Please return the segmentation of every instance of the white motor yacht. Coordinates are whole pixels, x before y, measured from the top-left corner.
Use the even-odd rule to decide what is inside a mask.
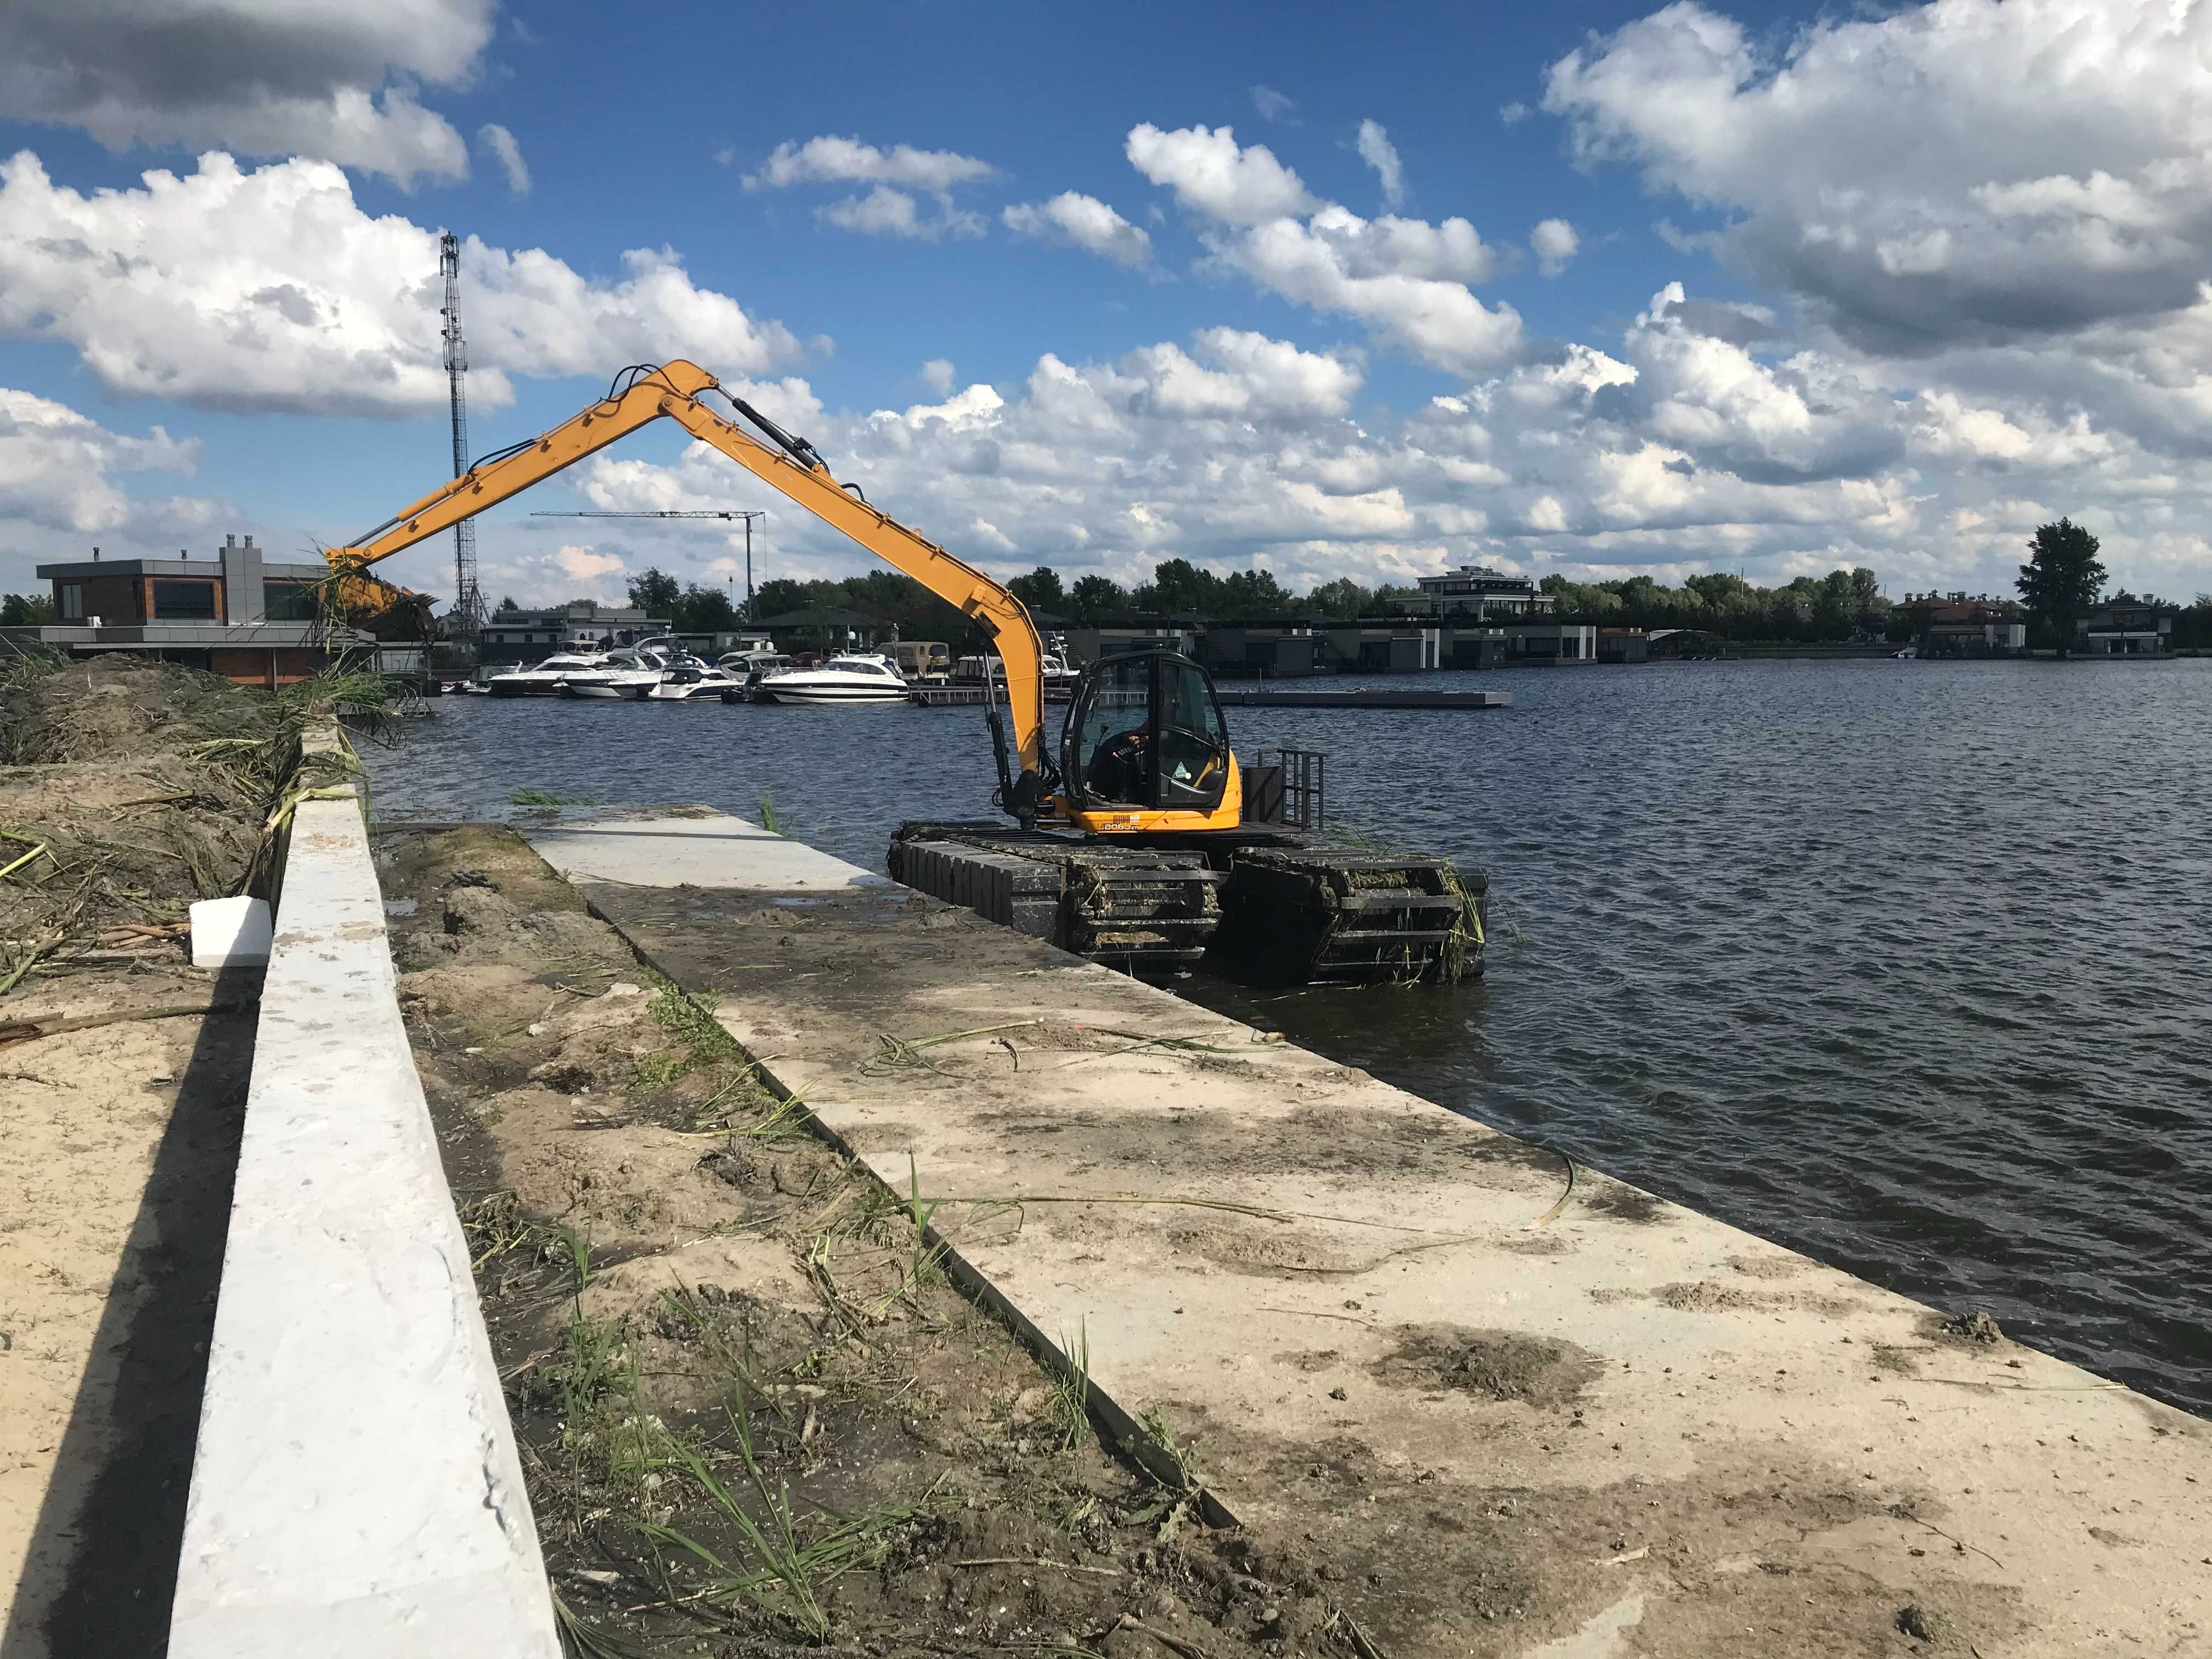
[[[606,653],[597,651],[571,651],[555,653],[530,668],[519,668],[490,677],[483,682],[485,690],[494,696],[549,696],[559,694],[571,676],[597,672],[606,660]]]
[[[666,666],[666,659],[660,653],[642,647],[609,653],[597,668],[570,676],[561,689],[563,696],[582,698],[610,699],[634,696],[659,684]]]
[[[903,702],[910,700],[908,684],[888,659],[877,653],[852,653],[831,658],[817,668],[785,672],[760,679],[754,690],[759,699],[779,703],[814,705]]]
[[[720,699],[725,692],[742,692],[745,678],[716,664],[709,664],[695,656],[685,655],[671,658],[657,683],[631,694],[642,700],[684,701],[697,699]]]

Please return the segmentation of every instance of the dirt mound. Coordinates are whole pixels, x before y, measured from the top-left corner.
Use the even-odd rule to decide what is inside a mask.
[[[235,734],[249,694],[226,679],[179,665],[113,653],[87,663],[28,658],[8,677],[0,705],[0,763],[13,766],[55,764],[83,760],[116,761],[189,748],[214,738]]]

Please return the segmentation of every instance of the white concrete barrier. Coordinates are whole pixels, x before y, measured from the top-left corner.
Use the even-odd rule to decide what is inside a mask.
[[[293,828],[265,985],[170,1631],[171,1659],[556,1658],[559,1642],[536,1532],[461,1231],[397,1003],[379,891],[359,803],[334,799],[300,804]]]

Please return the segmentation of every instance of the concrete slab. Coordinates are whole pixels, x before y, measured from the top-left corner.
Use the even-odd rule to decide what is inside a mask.
[[[544,1572],[504,1401],[476,1297],[469,1249],[453,1208],[397,1001],[377,881],[357,801],[307,800],[297,806],[259,1020],[167,1648],[171,1659],[389,1659],[389,1656],[556,1656],[560,1650]]]
[[[755,835],[717,839],[713,889],[583,884],[591,902],[679,984],[722,988],[721,1023],[888,1184],[937,1203],[936,1229],[1038,1340],[1087,1354],[1093,1397],[1194,1450],[1207,1484],[1237,1519],[1282,1538],[1353,1539],[1394,1565],[1346,1599],[1392,1655],[1627,1653],[1768,1656],[1944,1651],[1996,1659],[2124,1651],[2212,1655],[2212,1427],[2123,1388],[1601,1176],[1194,1006],[928,899],[835,879],[811,860],[818,903],[777,904],[776,874],[794,858]]]
[[[866,871],[733,816],[705,811],[680,817],[629,815],[526,830],[531,843],[554,868],[573,879],[653,886],[682,885],[801,892],[841,888],[890,887],[889,878]]]

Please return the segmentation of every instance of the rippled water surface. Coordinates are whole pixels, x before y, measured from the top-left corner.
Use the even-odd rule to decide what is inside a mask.
[[[2158,664],[1732,663],[1431,677],[1512,690],[1516,706],[1499,712],[1231,710],[1239,749],[1282,743],[1327,750],[1333,812],[1490,871],[1498,910],[1487,981],[1456,989],[1262,992],[1198,979],[1187,992],[1467,1113],[1945,1308],[1987,1307],[2013,1334],[2196,1409],[2212,1409],[2212,659]],[[765,793],[793,834],[875,868],[900,817],[985,815],[990,768],[978,710],[789,708],[454,698],[372,765],[380,811],[402,819],[514,816],[507,795],[526,787],[628,802],[704,801],[752,817]]]

